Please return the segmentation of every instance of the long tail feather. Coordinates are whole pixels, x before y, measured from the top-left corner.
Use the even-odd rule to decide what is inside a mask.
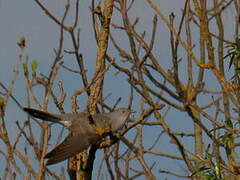
[[[23,110],[32,116],[36,118],[42,119],[43,120],[52,122],[57,123],[61,123],[59,122],[61,119],[59,117],[53,114],[46,112],[30,108],[26,107],[24,107]]]

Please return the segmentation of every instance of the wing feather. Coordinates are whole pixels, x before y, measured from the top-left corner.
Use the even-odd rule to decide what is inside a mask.
[[[85,150],[90,146],[97,143],[100,139],[101,141],[101,136],[95,133],[89,132],[91,133],[85,134],[81,134],[69,135],[64,141],[45,156],[46,159],[48,159],[47,164],[48,165],[54,164],[62,161],[74,156],[75,155]]]

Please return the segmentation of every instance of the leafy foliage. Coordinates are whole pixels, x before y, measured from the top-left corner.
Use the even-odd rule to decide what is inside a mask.
[[[228,50],[228,52],[226,56],[225,55],[224,59],[229,57],[230,59],[229,66],[229,70],[234,64],[235,69],[235,73],[233,77],[234,79],[234,77],[239,75],[240,73],[240,38],[236,36],[235,43],[233,43],[227,46]]]

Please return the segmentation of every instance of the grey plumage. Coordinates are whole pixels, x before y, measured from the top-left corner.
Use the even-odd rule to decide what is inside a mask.
[[[97,128],[106,129],[109,127],[112,132],[115,132],[121,129],[124,125],[127,119],[131,112],[132,111],[126,108],[121,108],[113,112],[96,114],[91,116],[87,113],[84,112],[76,114],[68,113],[70,114],[54,114],[34,109],[30,108],[24,107],[24,111],[25,111],[32,116],[43,120],[48,121],[55,123],[58,123],[68,128],[70,132],[68,136],[64,140],[63,142],[56,146],[53,150],[46,154],[45,158],[48,159],[47,164],[48,165],[54,164],[60,162],[73,156],[85,150],[90,146],[95,144],[99,142],[103,137],[102,135],[97,133],[95,128],[90,122],[90,117],[93,121]]]

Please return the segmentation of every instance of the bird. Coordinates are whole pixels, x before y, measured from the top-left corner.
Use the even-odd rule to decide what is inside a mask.
[[[58,163],[76,155],[77,154],[85,150],[89,147],[98,143],[106,136],[107,132],[117,132],[123,128],[129,116],[133,111],[127,108],[120,108],[112,112],[106,113],[98,113],[91,115],[87,112],[73,113],[59,114],[55,114],[27,107],[23,107],[23,110],[33,117],[37,118],[42,120],[60,124],[66,127],[70,131],[67,137],[58,145],[52,150],[43,157],[48,160],[47,161],[46,165],[50,165]]]

